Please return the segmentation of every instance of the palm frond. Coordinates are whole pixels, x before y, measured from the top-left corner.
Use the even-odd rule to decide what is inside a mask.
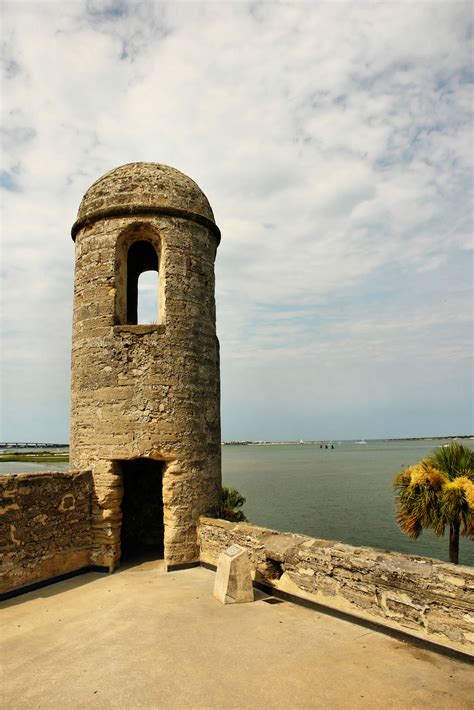
[[[434,467],[447,475],[450,481],[459,476],[466,476],[474,481],[474,451],[456,441],[452,441],[449,446],[439,447],[434,450],[425,460]]]
[[[461,534],[466,535],[471,534],[472,528],[472,520],[473,514],[467,499],[464,487],[466,481],[470,483],[469,479],[463,477],[459,477],[452,481],[448,482],[444,487],[440,501],[440,508],[442,516],[446,521],[459,523],[461,527]]]
[[[231,487],[222,487],[222,492],[221,517],[227,520],[235,522],[240,522],[248,520],[242,510],[238,510],[246,503],[246,498],[240,494],[237,490]]]
[[[422,461],[418,464],[404,469],[394,480],[393,484],[397,491],[396,499],[397,505],[397,523],[404,533],[414,539],[418,538],[424,528],[432,528],[438,536],[443,534],[445,525],[440,513],[439,493],[447,480],[445,476],[425,461]]]

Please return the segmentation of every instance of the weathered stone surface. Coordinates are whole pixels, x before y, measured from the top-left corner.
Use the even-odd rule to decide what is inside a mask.
[[[234,544],[221,553],[219,557],[214,587],[214,597],[224,604],[231,603],[242,603],[254,601],[254,596],[250,563],[246,550],[239,546]]]
[[[270,535],[262,538],[262,543],[265,547],[266,555],[269,559],[279,562],[283,562],[284,560],[305,538],[301,538],[293,534],[289,534],[281,533],[282,534]]]
[[[49,472],[38,474],[9,474],[0,476],[0,592],[6,592],[45,579],[82,568],[89,565],[91,540],[91,503],[92,477],[90,472]]]
[[[202,561],[215,565],[221,552],[232,544],[242,545],[248,552],[255,579],[292,594],[362,618],[372,620],[463,651],[474,654],[474,568],[453,565],[432,559],[387,552],[372,548],[356,547],[331,541],[317,540],[301,535],[282,533],[242,523],[234,523],[202,517],[200,525],[199,536]]]
[[[212,210],[207,199],[196,183],[187,176],[172,167],[155,163],[142,163],[125,164],[110,171],[96,181],[85,194],[78,211],[78,220],[86,219],[101,210],[112,210],[124,207],[164,207],[172,209],[184,209],[214,221]]]
[[[115,568],[120,558],[121,508],[123,477],[120,461],[142,458],[163,462],[164,548],[167,563],[189,562],[199,558],[196,529],[199,516],[217,507],[221,483],[219,348],[215,327],[214,264],[219,235],[207,198],[191,179],[171,167],[150,163],[134,163],[112,170],[92,185],[82,200],[74,230],[76,258],[72,356],[71,465],[77,469],[92,469],[94,485],[93,504],[93,563]],[[127,254],[137,241],[151,244],[158,258],[160,308],[156,325],[130,324],[127,308]]]

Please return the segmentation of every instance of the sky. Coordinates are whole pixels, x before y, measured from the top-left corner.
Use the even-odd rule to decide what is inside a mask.
[[[138,160],[172,165],[193,178],[207,194],[223,236],[216,260],[217,328],[221,346],[222,439],[311,440],[469,434],[473,432],[472,329],[472,157],[473,9],[469,3],[447,2],[177,2],[169,3],[96,0],[64,2],[15,2],[2,2],[2,121],[1,216],[2,376],[0,440],[64,442],[68,440],[71,330],[74,254],[70,231],[82,196],[91,183],[113,167]]]

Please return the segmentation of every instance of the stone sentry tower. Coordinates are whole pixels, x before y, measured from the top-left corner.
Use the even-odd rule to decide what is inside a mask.
[[[215,324],[214,263],[220,236],[209,202],[195,182],[174,168],[154,163],[130,163],[108,172],[90,187],[83,199],[72,231],[76,252],[72,361],[71,469],[91,469],[94,479],[92,564],[114,569],[125,555],[147,547],[159,556],[161,548],[168,569],[198,560],[197,529],[198,516],[218,507],[221,482],[219,350]],[[154,271],[159,284],[157,322],[150,325],[137,325],[138,278],[144,271]]]

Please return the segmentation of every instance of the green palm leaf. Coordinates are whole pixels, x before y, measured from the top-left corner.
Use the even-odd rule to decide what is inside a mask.
[[[243,511],[237,509],[239,509],[245,504],[246,500],[237,490],[231,487],[222,487],[222,494],[221,517],[227,520],[235,522],[247,521]]]

